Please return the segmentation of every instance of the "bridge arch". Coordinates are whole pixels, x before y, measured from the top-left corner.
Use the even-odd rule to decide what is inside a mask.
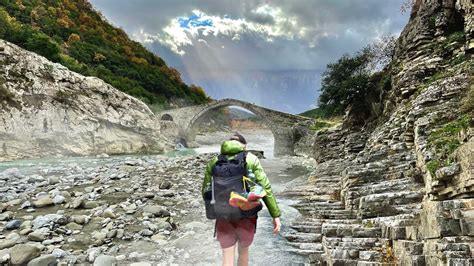
[[[205,118],[207,113],[213,110],[230,106],[238,106],[252,112],[263,120],[264,124],[272,131],[275,141],[274,152],[276,156],[281,155],[294,155],[294,134],[293,127],[295,122],[306,118],[304,118],[281,112],[265,108],[246,102],[234,99],[225,99],[216,101],[204,107],[191,118],[187,126],[183,135],[189,141],[194,141],[198,131],[198,126],[202,123]]]

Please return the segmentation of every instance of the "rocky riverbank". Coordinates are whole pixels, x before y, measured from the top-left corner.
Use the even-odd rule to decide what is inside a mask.
[[[208,154],[181,157],[145,156],[98,158],[79,158],[73,160],[18,163],[16,168],[6,168],[0,175],[0,264],[22,265],[30,261],[30,265],[44,265],[45,261],[59,261],[63,264],[85,264],[110,265],[109,262],[116,262],[121,265],[136,263],[147,263],[155,265],[184,264],[214,264],[220,258],[220,250],[217,242],[212,238],[213,230],[213,222],[205,219],[203,207],[200,196],[200,187],[206,162],[214,155]],[[308,168],[311,163],[301,159],[288,157],[271,162],[264,162],[276,180],[276,190],[284,190],[286,172],[277,177],[278,172],[303,162]],[[262,221],[268,229],[259,229],[271,238],[271,229],[269,216],[264,214]],[[261,245],[268,245],[264,239]]]
[[[59,155],[66,156],[80,156],[105,153],[111,154],[150,153],[159,153],[170,145],[160,132],[159,122],[146,104],[116,89],[98,78],[86,77],[71,71],[59,64],[49,61],[45,58],[0,39],[0,161],[28,158],[39,158]]]

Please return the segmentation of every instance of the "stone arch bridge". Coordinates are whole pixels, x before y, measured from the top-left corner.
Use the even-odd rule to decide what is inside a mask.
[[[244,101],[233,99],[222,99],[209,104],[173,109],[164,111],[159,114],[162,133],[170,137],[183,138],[188,141],[194,141],[197,133],[198,127],[204,120],[207,113],[213,110],[230,106],[238,106],[253,112],[256,116],[260,117],[267,126],[273,132],[275,143],[274,151],[275,155],[294,155],[295,134],[294,127],[296,123],[309,120],[309,118],[290,114],[258,106]]]

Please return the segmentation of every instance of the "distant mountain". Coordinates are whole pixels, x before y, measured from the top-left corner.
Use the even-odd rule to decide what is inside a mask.
[[[167,66],[161,58],[150,52],[140,44],[131,40],[124,31],[109,24],[98,11],[94,10],[90,3],[86,0],[38,1],[16,1],[0,0],[0,39],[4,39],[43,56],[52,61],[60,63],[72,70],[85,75],[98,77],[109,83],[118,89],[138,98],[150,105],[167,105],[171,102],[180,105],[203,103],[207,101],[207,97],[202,88],[193,85],[189,86],[183,82],[178,71]]]

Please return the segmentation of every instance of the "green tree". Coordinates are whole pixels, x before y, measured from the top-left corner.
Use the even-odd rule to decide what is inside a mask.
[[[25,47],[29,50],[33,51],[50,59],[57,62],[60,61],[60,54],[61,50],[58,44],[53,41],[46,35],[42,33],[34,33],[26,40]]]
[[[353,56],[345,55],[340,58],[337,62],[328,64],[327,69],[323,74],[321,93],[319,100],[319,105],[328,115],[342,115],[348,106],[361,102],[365,96],[371,74],[368,66],[372,59],[373,55],[369,49],[364,49]]]

